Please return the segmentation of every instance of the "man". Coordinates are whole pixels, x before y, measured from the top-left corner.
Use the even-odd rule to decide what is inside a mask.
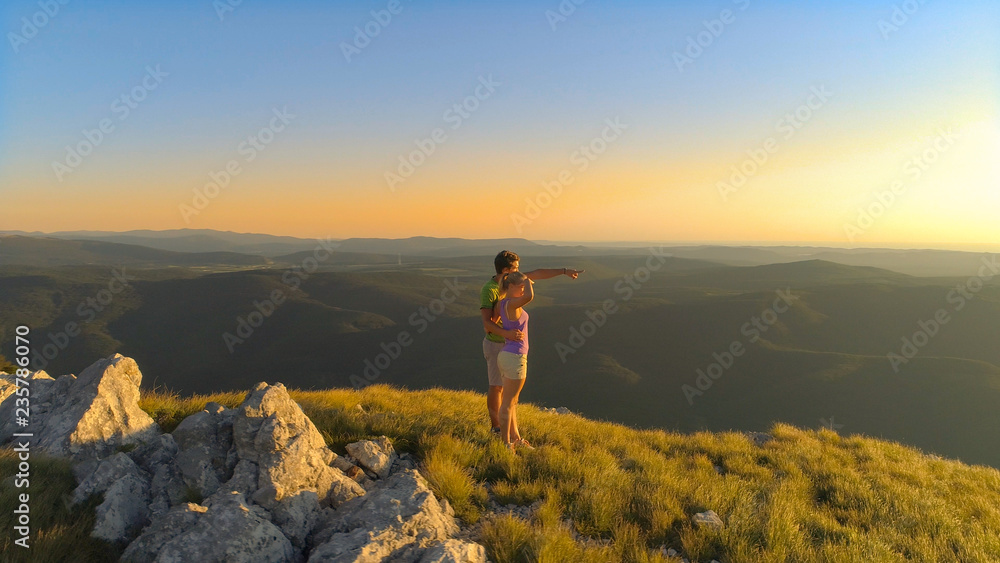
[[[481,312],[483,325],[486,335],[483,341],[483,352],[487,363],[489,384],[487,399],[487,405],[493,432],[498,434],[500,430],[499,412],[503,391],[502,380],[497,362],[498,353],[503,349],[505,340],[520,340],[524,337],[519,330],[503,330],[499,317],[494,315],[494,306],[500,298],[500,283],[504,275],[511,272],[519,271],[519,257],[514,252],[503,250],[495,258],[494,262],[496,274],[481,289]],[[528,278],[535,281],[552,278],[563,274],[575,280],[583,270],[561,268],[559,269],[538,269],[525,273]]]

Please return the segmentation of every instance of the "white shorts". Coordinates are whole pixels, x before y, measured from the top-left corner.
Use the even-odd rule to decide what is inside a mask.
[[[510,379],[526,379],[527,367],[527,354],[518,354],[506,351],[501,351],[498,355],[498,364],[502,377]]]

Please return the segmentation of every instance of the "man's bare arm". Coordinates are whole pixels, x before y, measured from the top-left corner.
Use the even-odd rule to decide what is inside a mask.
[[[578,270],[567,268],[560,268],[556,269],[538,269],[527,272],[525,274],[528,278],[535,281],[554,278],[560,275],[566,275],[572,279],[576,279],[585,270]]]
[[[508,340],[514,340],[519,341],[523,339],[523,334],[518,330],[507,330],[502,328],[494,322],[497,317],[494,313],[493,309],[488,309],[480,308],[484,329],[486,333],[492,333],[500,336]]]

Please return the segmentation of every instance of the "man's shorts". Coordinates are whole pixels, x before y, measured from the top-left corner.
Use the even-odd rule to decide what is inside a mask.
[[[498,356],[498,363],[502,377],[509,379],[525,379],[527,370],[527,355],[514,353],[505,351],[501,351]]]
[[[484,337],[483,344],[483,350],[484,356],[487,362],[488,370],[488,378],[490,386],[502,386],[502,378],[498,362],[498,355],[506,343],[500,342],[494,342]]]

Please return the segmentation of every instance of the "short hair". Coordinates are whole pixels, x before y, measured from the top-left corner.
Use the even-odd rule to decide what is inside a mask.
[[[517,254],[511,251],[503,250],[497,254],[494,261],[496,273],[501,274],[505,268],[509,268],[513,266],[513,263],[519,261],[519,258]]]
[[[524,282],[527,278],[526,274],[519,272],[512,272],[505,274],[502,279],[501,286],[503,291],[506,291],[510,286],[519,284]]]

